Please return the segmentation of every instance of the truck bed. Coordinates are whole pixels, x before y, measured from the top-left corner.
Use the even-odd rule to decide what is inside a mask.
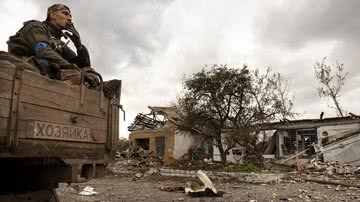
[[[48,78],[33,72],[22,69],[4,61],[0,61],[0,157],[17,157],[21,158],[42,157],[53,157],[61,159],[65,162],[90,163],[106,163],[109,153],[114,150],[117,142],[119,129],[119,98],[110,99],[103,96],[101,91],[97,90],[87,89],[83,85],[79,86],[69,85],[61,81],[48,79]]]

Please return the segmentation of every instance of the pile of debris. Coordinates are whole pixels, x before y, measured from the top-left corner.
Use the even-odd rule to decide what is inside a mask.
[[[117,152],[116,157],[116,161],[109,163],[108,168],[112,173],[117,174],[131,175],[135,176],[134,180],[150,175],[159,174],[159,170],[163,163],[161,159],[156,158],[151,155],[148,150],[145,150],[140,147],[136,147],[134,148],[130,148],[125,151]]]
[[[360,174],[360,167],[353,166],[348,164],[343,164],[337,161],[324,162],[317,160],[314,159],[303,165],[304,171],[311,172],[320,172],[327,175],[331,176],[336,175],[351,175]]]
[[[128,159],[137,159],[141,161],[145,160],[151,156],[151,152],[148,151],[150,150],[145,150],[141,147],[139,146],[135,146],[137,147],[129,148],[127,150],[120,152],[116,152],[116,158],[119,159],[123,158]]]
[[[127,174],[140,173],[138,172],[144,173],[150,170],[153,173],[159,170],[163,163],[162,161],[156,158],[152,157],[148,157],[148,158],[141,160],[132,158],[126,159],[128,158],[118,158],[117,161],[109,164],[108,167],[109,170],[116,174]]]

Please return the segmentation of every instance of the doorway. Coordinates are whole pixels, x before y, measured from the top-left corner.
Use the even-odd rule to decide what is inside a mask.
[[[155,138],[156,152],[158,158],[161,159],[164,157],[165,147],[165,137],[163,136],[159,137],[157,137]]]

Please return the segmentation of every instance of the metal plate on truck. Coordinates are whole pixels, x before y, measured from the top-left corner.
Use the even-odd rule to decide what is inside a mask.
[[[26,134],[26,138],[45,139],[55,140],[72,141],[89,142],[93,142],[91,131],[89,128],[80,127],[60,124],[54,123],[50,123],[39,121],[28,121],[28,126]]]

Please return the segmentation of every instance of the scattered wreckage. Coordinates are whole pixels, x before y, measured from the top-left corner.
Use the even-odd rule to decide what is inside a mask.
[[[200,181],[201,181],[202,185],[197,182],[190,181],[186,183],[185,187],[180,186],[172,187],[160,187],[160,190],[170,192],[182,192],[190,196],[195,197],[221,197],[225,192],[217,190],[212,182],[209,178],[203,171],[199,170],[196,173],[196,175]]]
[[[272,123],[264,126],[264,130],[270,130],[274,131],[272,136],[269,140],[264,153],[264,157],[269,158],[281,159],[296,158],[301,158],[305,155],[307,159],[315,158],[318,160],[323,160],[324,162],[333,161],[338,161],[345,164],[350,164],[354,166],[360,165],[360,118],[352,113],[352,116],[321,119],[298,120],[292,121]]]

